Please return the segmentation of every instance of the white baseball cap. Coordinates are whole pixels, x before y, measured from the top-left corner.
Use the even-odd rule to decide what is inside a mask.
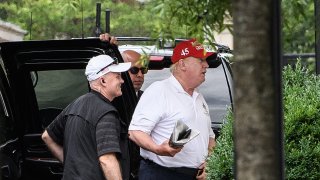
[[[87,77],[88,81],[92,81],[97,79],[106,74],[110,72],[124,72],[128,70],[131,66],[131,62],[121,63],[117,63],[114,59],[107,55],[97,55],[99,56],[92,57],[89,61],[86,67],[85,74]]]

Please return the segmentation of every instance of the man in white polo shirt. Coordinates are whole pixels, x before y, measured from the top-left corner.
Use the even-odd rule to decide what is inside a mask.
[[[135,110],[129,129],[130,139],[137,143],[141,148],[141,155],[144,160],[140,163],[139,180],[154,179],[152,180],[163,179],[185,180],[192,179],[206,179],[206,174],[204,170],[206,158],[215,144],[215,136],[211,128],[211,121],[207,104],[202,95],[197,91],[197,87],[205,80],[205,75],[208,64],[205,59],[214,52],[206,52],[205,48],[199,43],[195,39],[179,43],[175,48],[171,59],[173,64],[171,68],[172,75],[167,79],[153,83],[146,89]],[[178,148],[174,148],[169,145],[169,139],[174,128],[175,124],[178,119],[182,121],[189,127],[200,132],[200,134],[182,147]]]

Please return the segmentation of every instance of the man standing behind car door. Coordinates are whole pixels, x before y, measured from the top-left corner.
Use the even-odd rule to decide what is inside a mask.
[[[138,53],[138,52],[131,50],[126,50],[120,55],[122,55],[124,62],[131,62],[132,66],[128,71],[132,82],[136,93],[139,100],[143,92],[142,93],[141,88],[144,82],[144,73],[145,75],[148,71],[148,68],[141,59],[141,54]]]
[[[142,62],[141,56],[138,52],[131,50],[126,50],[120,55],[122,55],[124,62],[131,62],[132,66],[131,67],[128,71],[133,85],[138,99],[139,100],[143,92],[141,88],[144,82],[144,76],[148,71],[147,63],[146,65],[143,60]],[[138,174],[139,170],[140,160],[141,160],[139,146],[137,146],[134,142],[130,141],[129,144],[130,148],[130,152],[131,164],[130,162],[131,171],[130,175],[131,180],[138,180],[139,178]]]
[[[138,52],[131,50],[126,50],[121,53],[124,62],[131,62],[131,66],[132,65],[128,72],[129,72],[130,78],[132,82],[136,93],[138,98],[139,99],[143,92],[142,93],[141,88],[144,82],[144,73],[145,75],[148,71],[148,62],[143,61],[141,58],[141,54],[138,53]],[[105,34],[101,34],[99,38],[100,38],[101,41],[109,41],[110,34],[106,33]]]
[[[205,179],[206,175],[204,170],[206,157],[215,145],[215,136],[211,128],[211,121],[208,106],[202,95],[198,92],[197,88],[201,83],[205,81],[205,75],[208,64],[205,59],[213,53],[207,52],[202,45],[194,40],[179,43],[173,50],[173,55],[171,59],[173,64],[171,68],[172,75],[167,79],[153,83],[146,89],[135,110],[129,129],[129,138],[135,142],[141,147],[140,151],[143,158],[140,164],[139,180],[160,180],[164,179],[171,180],[182,180]],[[181,148],[174,148],[170,146],[168,142],[177,120],[183,121],[189,127],[200,132],[200,134]]]
[[[122,122],[116,109],[111,103],[114,98],[122,95],[121,85],[124,81],[121,77],[121,72],[127,71],[130,67],[131,63],[118,63],[108,55],[100,55],[90,59],[85,72],[92,91],[80,97],[66,107],[48,127],[43,134],[42,138],[52,152],[64,165],[63,180],[76,179],[92,179],[96,180],[109,179],[116,180],[125,179],[129,179],[129,158],[127,132],[126,123]]]

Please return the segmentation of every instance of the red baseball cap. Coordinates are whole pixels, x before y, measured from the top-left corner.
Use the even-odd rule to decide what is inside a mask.
[[[196,39],[190,39],[192,40],[185,41],[180,43],[174,48],[172,58],[171,56],[171,60],[173,64],[177,62],[181,59],[183,59],[189,57],[202,58],[206,58],[211,55],[215,53],[213,52],[207,52],[202,44],[196,41]]]

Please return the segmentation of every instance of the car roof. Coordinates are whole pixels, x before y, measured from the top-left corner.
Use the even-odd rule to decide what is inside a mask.
[[[39,64],[52,64],[63,63],[68,64],[81,63],[85,64],[90,58],[96,55],[103,54],[105,48],[113,50],[114,57],[116,53],[110,44],[105,43],[101,43],[100,39],[79,39],[77,40],[59,40],[37,41],[6,42],[0,44],[1,50],[1,55],[5,65],[9,66],[15,64],[19,66],[30,64],[36,65]],[[9,67],[11,69],[15,67]]]

